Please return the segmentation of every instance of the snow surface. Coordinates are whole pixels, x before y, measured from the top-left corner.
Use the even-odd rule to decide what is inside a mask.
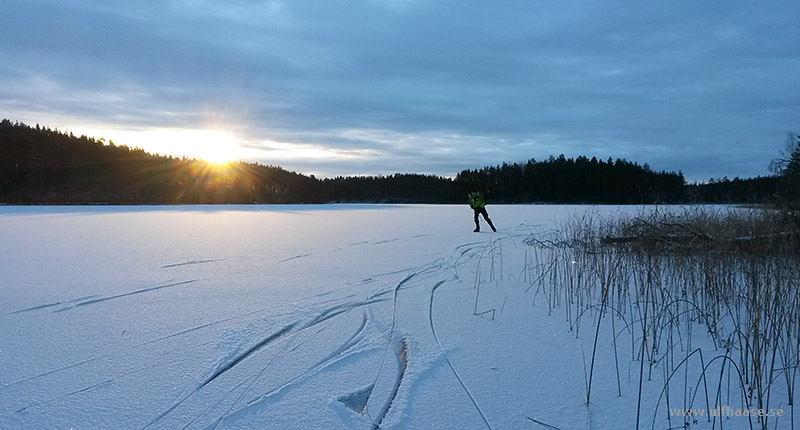
[[[586,371],[594,340],[594,318],[586,318],[576,336],[562,312],[549,312],[545,300],[531,289],[524,269],[529,247],[521,241],[531,234],[547,234],[567,218],[591,210],[607,217],[643,208],[524,205],[487,207],[499,232],[472,233],[472,211],[465,206],[394,205],[307,205],[299,206],[35,207],[0,207],[0,416],[1,429],[285,428],[310,429],[356,428],[519,429],[571,428],[626,429],[636,427],[639,368],[629,337],[619,337],[622,396],[618,396],[612,339],[601,332],[590,404],[586,404]],[[682,419],[667,420],[663,398],[659,403],[664,377],[657,365],[654,377],[645,377],[640,428],[682,428]],[[725,418],[724,429],[751,428],[747,418]],[[722,355],[710,342],[697,341],[711,357]],[[790,428],[789,417],[770,421],[770,428]],[[712,428],[712,423],[701,420],[690,428]]]

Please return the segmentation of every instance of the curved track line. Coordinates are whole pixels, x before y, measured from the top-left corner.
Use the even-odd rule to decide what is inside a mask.
[[[356,302],[346,303],[337,305],[324,310],[305,324],[301,326],[299,321],[289,324],[265,338],[238,355],[230,361],[218,368],[209,376],[195,387],[187,391],[183,394],[168,408],[144,426],[144,429],[148,428],[163,418],[187,400],[191,396],[247,358],[273,342],[291,333],[301,331],[317,325],[334,317],[348,312],[353,309],[375,303],[384,301],[387,299],[375,299]],[[359,330],[358,333],[362,332],[366,323],[366,317]]]
[[[124,297],[158,290],[171,287],[190,284],[198,281],[196,280],[188,280],[190,281],[185,281],[168,284],[134,291],[126,293],[102,298],[80,302],[74,305],[74,307],[83,306],[93,304]],[[71,308],[65,308],[58,310],[61,311],[66,310]]]
[[[405,339],[401,339],[400,347],[396,352],[398,363],[398,368],[395,383],[389,397],[382,408],[372,426],[373,430],[379,429],[382,422],[388,413],[398,393],[408,367],[408,345]]]
[[[227,417],[255,406],[264,401],[269,397],[293,385],[298,381],[322,369],[339,358],[348,351],[361,342],[364,338],[364,332],[368,320],[365,312],[364,314],[361,323],[354,334],[332,352],[309,368],[300,374],[279,386],[265,393],[258,398],[249,402],[243,406],[225,414],[217,419],[213,427],[208,427],[213,429],[217,428]]]
[[[218,369],[196,387],[192,389],[182,396],[169,407],[148,423],[143,428],[148,428],[174,410],[195,393],[215,379],[232,368],[246,358],[267,345],[286,334],[298,324],[292,323],[275,332],[247,350],[223,366]]]
[[[189,265],[203,264],[220,261],[222,261],[225,259],[211,259],[209,260],[193,260],[185,262],[167,265],[161,266],[162,269],[166,268],[170,268]]]
[[[389,338],[384,352],[382,360],[377,372],[373,385],[376,384],[383,368],[392,340],[396,322],[397,300],[398,292],[402,286],[420,272],[415,272],[407,275],[404,279],[400,281],[394,289],[393,300],[392,321],[389,334]]]
[[[459,383],[465,391],[468,396],[480,415],[487,428],[492,429],[492,427],[482,410],[456,370],[446,353],[436,333],[434,326],[432,312],[433,310],[434,294],[437,288],[446,282],[446,280],[441,280],[435,284],[431,291],[431,296],[429,310],[429,320],[430,326],[434,339],[439,347],[446,361]]]

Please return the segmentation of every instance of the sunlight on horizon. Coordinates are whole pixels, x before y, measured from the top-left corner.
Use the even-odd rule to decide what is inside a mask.
[[[70,118],[54,118],[46,124],[66,124],[56,128],[78,136],[83,135],[108,143],[131,148],[139,148],[151,154],[155,155],[201,159],[215,165],[223,166],[235,161],[270,165],[277,164],[292,170],[296,168],[296,163],[339,160],[348,161],[378,158],[385,154],[376,149],[331,148],[312,139],[299,142],[284,141],[265,137],[244,137],[247,133],[240,125],[232,128],[230,124],[218,121],[211,121],[196,128],[164,127],[140,128],[135,126],[128,128],[121,124],[117,126],[110,124],[89,124]],[[305,174],[318,174],[312,169],[299,170]],[[210,124],[225,124],[219,127]]]
[[[139,132],[139,141],[148,147],[143,149],[163,154],[172,154],[198,158],[214,164],[224,164],[241,157],[241,149],[236,138],[231,134],[223,131],[196,129],[155,129]]]
[[[142,130],[95,129],[88,132],[82,130],[80,133],[98,139],[102,138],[118,146],[123,145],[133,148],[138,147],[150,153],[168,156],[194,158],[201,159],[213,164],[224,164],[234,161],[248,161],[256,155],[242,146],[239,139],[230,132],[212,129],[157,128]]]

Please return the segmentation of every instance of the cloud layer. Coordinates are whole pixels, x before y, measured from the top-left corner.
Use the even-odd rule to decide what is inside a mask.
[[[689,179],[763,175],[791,129],[800,129],[800,29],[795,22],[800,6],[795,0],[757,3],[687,1],[647,3],[612,1],[573,4],[568,2],[498,1],[359,0],[347,2],[232,0],[188,0],[121,2],[98,1],[8,0],[0,19],[0,111],[4,117],[77,130],[103,130],[131,136],[154,129],[220,130],[235,136],[248,159],[321,176],[413,172],[453,175],[462,169],[552,155],[622,157],[667,170],[682,170]],[[146,141],[120,142],[150,149]]]

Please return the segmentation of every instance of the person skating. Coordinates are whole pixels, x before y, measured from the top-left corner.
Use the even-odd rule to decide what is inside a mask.
[[[482,195],[478,191],[474,191],[468,195],[468,200],[469,206],[473,209],[474,213],[474,221],[476,226],[474,232],[480,232],[479,215],[482,214],[485,220],[489,225],[494,232],[497,231],[489,217],[485,207],[486,203]]]

